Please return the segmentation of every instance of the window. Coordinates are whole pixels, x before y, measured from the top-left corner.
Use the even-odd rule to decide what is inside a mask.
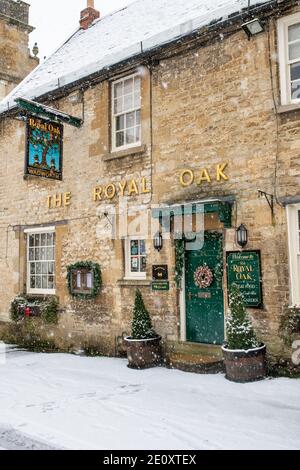
[[[144,239],[134,238],[133,237],[126,240],[126,278],[146,278],[147,261],[146,248],[146,243]]]
[[[141,80],[139,76],[135,75],[117,81],[112,84],[112,119],[113,121],[112,150],[120,150],[136,146],[141,143]]]
[[[27,293],[46,294],[55,294],[55,233],[53,229],[42,231],[25,231],[27,234]]]
[[[300,204],[295,205],[291,205],[287,206],[288,225],[289,245],[289,258],[290,272],[291,300],[291,305],[300,305]]]
[[[281,96],[281,101],[282,105],[297,103],[300,103],[300,14],[296,14],[280,19],[278,25],[279,54],[280,70]]]

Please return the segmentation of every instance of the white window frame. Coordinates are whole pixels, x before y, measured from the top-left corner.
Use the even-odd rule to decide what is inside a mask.
[[[300,204],[292,204],[287,206],[288,235],[289,249],[289,261],[290,283],[290,302],[291,306],[296,306],[300,305],[300,253],[299,224],[298,213],[300,210]]]
[[[300,103],[300,99],[292,99],[291,92],[291,85],[290,66],[288,58],[288,27],[294,24],[300,23],[300,13],[296,13],[296,14],[285,17],[278,20],[278,50],[279,56],[280,76],[281,104],[284,105],[295,104]],[[298,58],[297,62],[300,61]]]
[[[125,144],[122,146],[116,147],[116,115],[114,112],[114,91],[115,87],[118,83],[123,82],[129,79],[136,77],[140,78],[141,86],[142,82],[141,76],[137,73],[133,74],[129,75],[116,80],[111,83],[111,114],[112,126],[111,143],[112,151],[115,152],[121,151],[132,148],[141,146],[142,138],[142,119],[140,126],[140,140],[131,144]],[[142,102],[139,108],[134,108],[123,113],[126,114],[131,112],[135,112],[139,110],[141,113]]]
[[[148,262],[148,258],[147,247],[146,238],[142,236],[131,236],[125,239],[125,279],[132,280],[136,279],[145,280],[147,277],[147,272],[132,272],[131,269],[131,241],[138,240],[145,240],[146,250],[146,258]]]
[[[51,233],[55,233],[55,227],[38,227],[40,228],[25,229],[24,232],[26,235],[26,272],[27,286],[26,290],[27,294],[34,295],[34,294],[39,295],[56,295],[56,289],[34,289],[30,288],[30,272],[29,249],[29,239],[30,235],[38,234]],[[54,262],[56,268],[55,257],[55,248],[54,251]],[[56,275],[55,280],[56,282]]]

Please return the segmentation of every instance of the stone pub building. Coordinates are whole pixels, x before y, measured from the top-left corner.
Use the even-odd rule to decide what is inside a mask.
[[[122,353],[122,336],[129,333],[135,289],[140,288],[157,332],[163,337],[166,360],[177,367],[210,370],[221,360],[220,346],[225,338],[224,326],[228,307],[228,291],[233,282],[239,283],[260,339],[267,344],[269,355],[274,361],[291,360],[293,339],[297,339],[300,299],[300,9],[299,1],[227,0],[216,2],[210,0],[138,0],[121,10],[102,18],[91,0],[81,15],[79,29],[51,56],[31,73],[0,104],[0,269],[0,308],[3,324],[8,321],[11,301],[18,295],[46,298],[56,296],[59,301],[59,323],[43,330],[63,350],[94,343],[104,354],[117,355]],[[97,291],[92,267],[96,264],[101,266],[102,286]],[[184,238],[177,237],[183,226]],[[287,331],[286,324],[295,325]]]

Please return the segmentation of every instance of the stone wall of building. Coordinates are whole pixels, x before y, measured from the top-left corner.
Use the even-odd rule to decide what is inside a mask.
[[[28,22],[30,5],[22,1],[6,0],[1,0],[0,3],[0,101],[5,96],[38,65],[38,59],[30,55],[29,48],[29,34],[33,29]]]
[[[127,202],[133,212],[138,207],[150,220],[152,204],[165,203],[170,204],[224,197],[234,199],[233,228],[224,230],[225,243],[224,252],[238,249],[235,242],[235,229],[241,222],[247,225],[249,232],[248,250],[261,250],[264,309],[250,311],[260,336],[274,355],[286,354],[279,333],[280,318],[289,301],[288,251],[286,213],[280,202],[281,197],[299,195],[300,171],[299,111],[277,115],[275,104],[279,104],[278,73],[275,22],[271,21],[269,30],[248,40],[244,32],[239,32],[224,40],[220,38],[209,45],[163,60],[150,71],[144,68],[140,71],[142,78],[142,130],[144,150],[120,158],[110,154],[110,114],[109,83],[105,82],[51,104],[72,115],[81,117],[84,109],[84,125],[80,130],[65,125],[63,182],[29,178],[24,180],[25,123],[6,119],[0,122],[0,189],[1,193],[0,262],[1,269],[0,306],[2,317],[8,318],[10,300],[24,289],[26,265],[24,228],[40,224],[57,224],[57,291],[63,311],[60,322],[60,341],[70,344],[78,344],[87,338],[101,343],[108,354],[115,354],[117,337],[129,332],[135,289],[140,286],[157,330],[165,339],[178,340],[180,328],[179,296],[174,284],[174,242],[167,240],[161,253],[154,252],[151,239],[147,241],[148,257],[148,281],[127,281],[124,277],[124,248],[122,239],[111,240],[112,226],[118,225],[118,217],[114,219],[110,211],[117,207],[117,198],[94,202],[92,188],[118,182],[145,179],[152,192],[129,197]],[[77,261],[90,260],[101,263],[104,287],[96,301],[75,301],[68,293],[66,281],[67,266]],[[151,293],[151,265],[156,263],[169,265],[171,292]],[[71,205],[48,209],[47,197],[71,192]],[[259,196],[259,189],[277,196],[273,217],[266,199]],[[194,183],[182,185],[179,180],[183,170],[194,171]],[[222,165],[226,178],[217,181],[217,165]],[[220,227],[215,220],[209,228]]]

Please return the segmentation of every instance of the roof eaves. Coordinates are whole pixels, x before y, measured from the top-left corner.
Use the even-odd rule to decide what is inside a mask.
[[[181,46],[194,39],[198,40],[208,33],[218,33],[231,27],[233,29],[232,34],[237,30],[236,26],[240,27],[239,23],[243,22],[259,14],[268,13],[270,17],[275,15],[295,4],[297,0],[287,0],[284,2],[278,2],[278,0],[269,0],[262,4],[258,4],[254,5],[250,8],[244,8],[229,15],[225,18],[221,18],[211,21],[209,24],[196,29],[184,35],[178,36],[145,51],[143,49],[143,45],[146,41],[139,43],[141,47],[139,52],[109,66],[103,67],[97,71],[65,85],[60,86],[53,90],[37,97],[35,101],[43,102],[60,98],[78,89],[85,89],[110,77],[116,74],[117,71],[127,67],[128,68],[138,65],[142,61],[149,60],[151,57],[159,55],[168,49],[178,45],[178,41],[180,41]],[[13,106],[6,111],[0,113],[0,118],[17,113],[17,106]],[[68,42],[78,30],[74,33],[64,44]]]

